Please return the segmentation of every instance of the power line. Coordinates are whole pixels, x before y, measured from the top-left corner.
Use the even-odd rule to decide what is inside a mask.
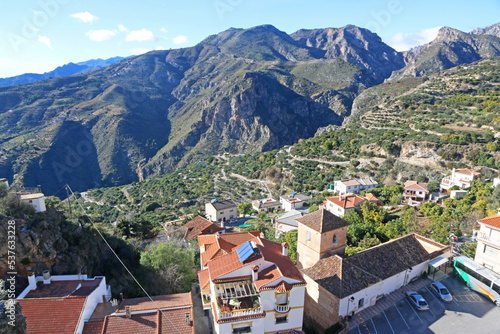
[[[141,289],[152,302],[154,302],[153,298],[151,297],[127,267],[120,258],[109,244],[97,227],[96,228],[95,224],[86,211],[83,207],[78,198],[75,195],[76,201],[91,223],[95,228],[98,233],[102,239],[118,260]],[[161,309],[158,309],[162,314],[171,324],[177,331],[178,333],[182,334],[181,332],[174,324],[164,313]],[[72,190],[68,185],[65,186],[67,187],[74,197],[74,193]],[[193,321],[194,323],[194,318]]]

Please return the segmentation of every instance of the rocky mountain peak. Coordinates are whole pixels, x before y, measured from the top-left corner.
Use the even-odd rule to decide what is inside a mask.
[[[482,35],[492,35],[498,37],[500,37],[500,23],[497,23],[490,26],[483,28],[477,28],[472,31],[471,34]]]

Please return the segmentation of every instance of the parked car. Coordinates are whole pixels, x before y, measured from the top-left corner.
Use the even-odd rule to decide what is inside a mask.
[[[429,308],[429,306],[423,297],[416,292],[415,291],[411,291],[406,293],[406,295],[409,301],[416,309],[421,311],[430,309]]]
[[[435,282],[431,284],[431,286],[430,290],[434,293],[444,302],[450,302],[453,300],[452,296],[449,291],[442,283],[439,282]]]

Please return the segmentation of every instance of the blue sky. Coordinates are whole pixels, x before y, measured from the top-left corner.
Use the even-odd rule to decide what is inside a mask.
[[[469,31],[477,27],[483,27],[500,22],[500,0],[471,1],[425,0],[416,1],[398,0],[358,0],[354,1],[340,0],[185,0],[181,1],[161,0],[122,1],[110,0],[23,0],[23,1],[0,1],[0,78],[28,72],[43,73],[65,63],[82,61],[94,58],[105,58],[138,54],[154,49],[163,49],[193,46],[209,35],[218,33],[231,27],[246,28],[263,24],[271,24],[288,33],[304,28],[340,27],[351,24],[367,28],[377,33],[384,41],[398,50],[403,50],[433,40],[440,26],[449,26],[464,31]]]

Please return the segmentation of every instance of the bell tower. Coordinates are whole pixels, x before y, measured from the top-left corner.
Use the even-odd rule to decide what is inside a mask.
[[[297,219],[298,225],[297,256],[297,264],[299,268],[307,268],[313,266],[326,252],[333,253],[343,256],[345,251],[347,227],[351,224],[323,208]]]

